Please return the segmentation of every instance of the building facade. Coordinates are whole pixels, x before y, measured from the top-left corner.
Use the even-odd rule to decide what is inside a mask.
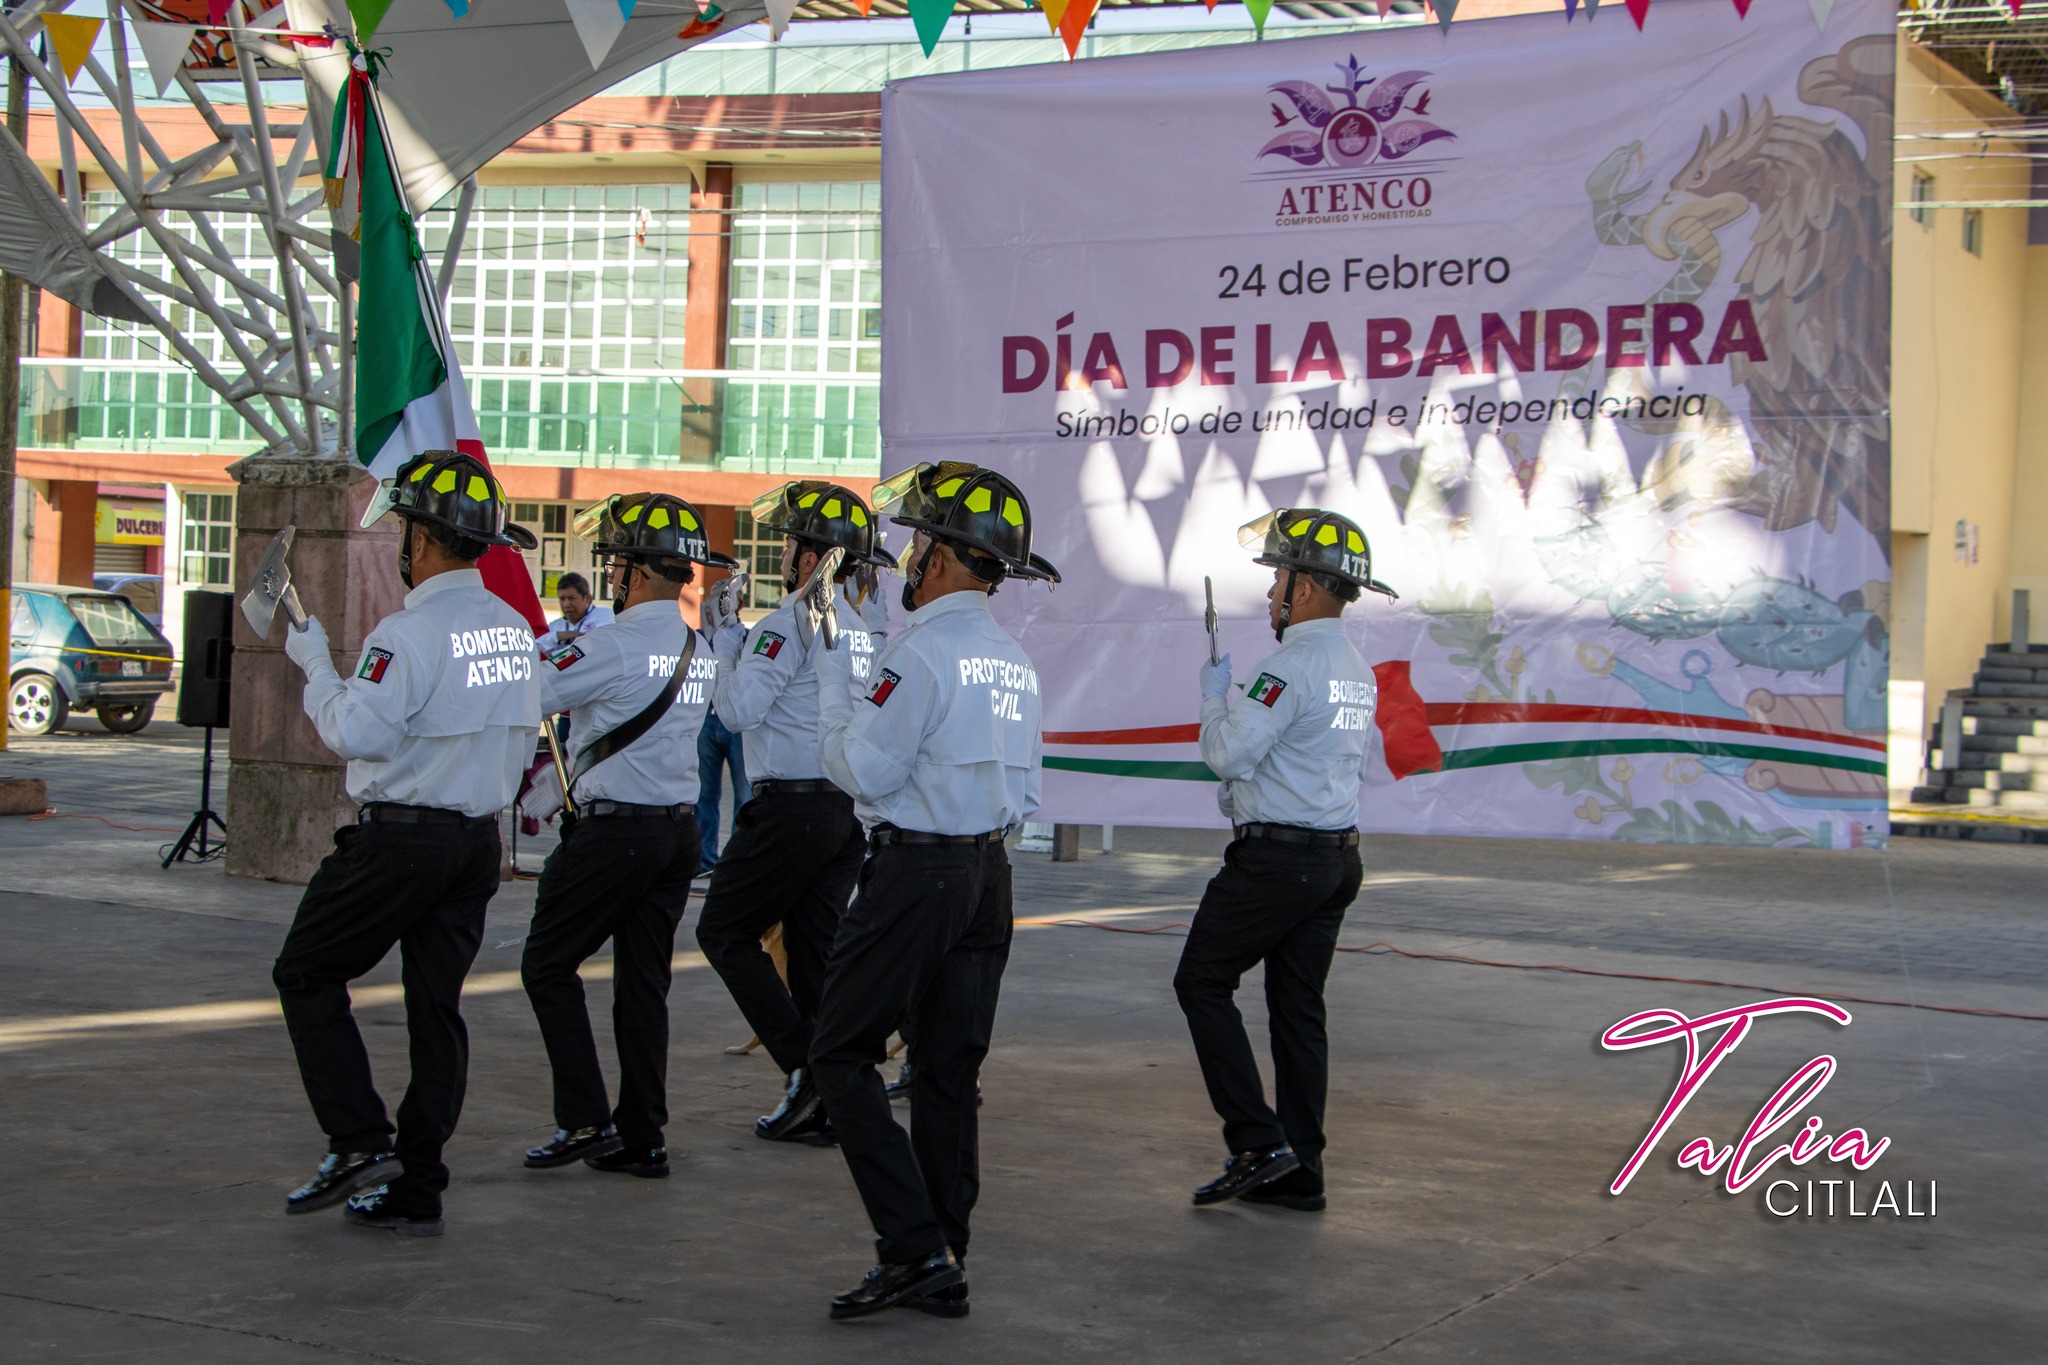
[[[880,83],[907,73],[1060,59],[1055,40],[954,32],[927,62],[910,41],[724,42],[673,58],[538,128],[484,169],[446,296],[449,324],[487,446],[523,521],[542,537],[530,567],[544,597],[564,572],[591,570],[587,548],[567,533],[576,513],[610,492],[644,487],[679,494],[705,507],[716,542],[753,566],[755,607],[773,605],[779,542],[756,535],[747,505],[788,476],[826,476],[864,490],[879,473]],[[2039,184],[2012,183],[2029,150],[2024,116],[1928,48],[1902,39],[1899,66],[1899,214],[1894,231],[1893,726],[1892,788],[1913,786],[1942,697],[1965,684],[1988,642],[2010,638],[2012,590],[2031,589],[2048,610],[2048,216]],[[146,336],[43,297],[31,310],[16,535],[19,579],[80,581],[96,569],[162,573],[167,628],[175,634],[183,588],[228,586],[235,490],[226,466],[257,447],[251,431]],[[1102,54],[1244,40],[1243,32],[1208,27],[1186,32],[1106,33],[1086,40]],[[256,225],[219,220],[226,249],[260,283],[270,270]],[[456,227],[451,204],[422,217],[426,248],[438,254]],[[48,119],[32,120],[31,152],[54,172],[60,158]],[[105,513],[161,499],[157,539],[137,522]],[[203,348],[220,346],[202,315],[177,319]],[[154,249],[130,237],[120,248],[147,269]]]

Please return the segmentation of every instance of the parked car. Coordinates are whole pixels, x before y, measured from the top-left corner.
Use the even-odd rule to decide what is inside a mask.
[[[140,614],[153,625],[162,629],[162,579],[160,575],[145,575],[118,573],[94,573],[94,585],[97,589],[127,598]]]
[[[41,736],[62,725],[74,708],[92,707],[106,728],[117,733],[139,732],[149,721],[159,696],[172,690],[173,649],[167,639],[124,597],[89,588],[19,583],[12,592],[8,720],[19,733]]]

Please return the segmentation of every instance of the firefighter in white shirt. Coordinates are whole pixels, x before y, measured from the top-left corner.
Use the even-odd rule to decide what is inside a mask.
[[[858,1287],[833,1299],[831,1317],[849,1319],[903,1304],[949,1318],[965,1316],[968,1219],[978,1195],[977,1087],[1012,933],[1010,868],[1002,840],[1039,805],[1041,730],[1039,681],[1028,657],[990,613],[989,596],[1008,577],[1057,582],[1054,567],[1030,552],[1031,514],[1021,490],[999,474],[966,463],[918,467],[877,487],[875,506],[915,533],[901,560],[907,618],[878,655],[867,687],[856,690],[847,649],[813,651],[819,677],[820,755],[825,774],[852,797],[871,844],[855,901],[842,917],[831,953],[810,1055],[811,1070],[878,1238],[879,1263]],[[891,1031],[913,1037],[912,1133],[895,1124],[879,1071]]]
[[[287,1197],[287,1212],[305,1213],[346,1200],[350,1221],[422,1236],[440,1235],[448,1171],[441,1154],[460,1114],[467,1071],[468,1039],[459,1008],[461,984],[479,948],[488,903],[499,885],[499,814],[514,797],[541,716],[532,635],[526,620],[484,587],[475,564],[491,545],[534,546],[532,534],[507,522],[503,492],[482,462],[451,451],[429,451],[405,464],[371,504],[365,525],[389,511],[400,518],[399,576],[410,590],[401,609],[369,633],[352,677],[337,676],[325,631],[316,619],[287,635],[286,653],[307,675],[303,704],[325,744],[348,761],[346,787],[360,817],[335,833],[336,847],[308,884],[272,973],[308,1096],[331,1149],[313,1179]],[[395,943],[401,954],[413,1076],[397,1114],[396,1142],[351,1010],[347,984],[377,966]]]
[[[737,561],[709,549],[702,516],[690,503],[669,495],[644,493],[614,497],[579,518],[578,532],[596,538],[595,555],[609,561],[615,613],[610,624],[556,648],[540,665],[543,710],[570,713],[569,802],[561,843],[543,868],[520,970],[552,1067],[556,1135],[524,1155],[527,1168],[555,1168],[580,1159],[593,1169],[653,1178],[669,1174],[665,1143],[669,989],[675,936],[700,859],[696,738],[710,704],[718,662],[681,615],[678,597],[700,563],[732,568]],[[613,945],[613,1028],[620,1070],[619,1103],[610,1109],[578,969],[609,940]]]
[[[1378,692],[1373,674],[1344,632],[1340,614],[1364,590],[1396,595],[1372,577],[1370,550],[1362,530],[1338,513],[1294,507],[1272,513],[1241,528],[1240,538],[1276,576],[1268,595],[1271,622],[1280,645],[1232,705],[1229,656],[1201,666],[1200,752],[1222,783],[1218,801],[1237,832],[1194,917],[1174,981],[1212,1104],[1221,1117],[1228,1156],[1223,1175],[1194,1192],[1198,1206],[1237,1198],[1303,1210],[1325,1207],[1322,1161],[1328,1054],[1323,988],[1343,919],[1363,880],[1355,818]],[[1256,1062],[1233,997],[1243,973],[1262,961],[1275,1073],[1275,1104],[1268,1106]]]
[[[866,841],[849,796],[825,777],[818,752],[818,678],[809,655],[824,643],[798,627],[796,594],[832,547],[845,552],[836,578],[838,638],[857,686],[866,680],[881,637],[869,629],[849,588],[860,567],[887,567],[868,506],[845,487],[808,479],[784,485],[754,503],[752,514],[758,528],[784,534],[783,603],[749,632],[738,622],[737,578],[722,581],[708,602],[719,665],[715,709],[728,728],[743,733],[747,775],[754,797],[736,813],[732,835],[712,874],[697,930],[697,943],[727,986],[753,1031],[787,1078],[781,1107],[756,1122],[757,1137],[820,1144],[830,1141],[830,1123],[806,1067],[828,952],[859,873]],[[786,987],[762,944],[762,935],[780,924],[788,974]]]

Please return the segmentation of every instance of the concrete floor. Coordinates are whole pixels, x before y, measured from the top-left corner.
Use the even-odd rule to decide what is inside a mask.
[[[403,1240],[280,1209],[321,1153],[267,982],[296,889],[227,880],[217,865],[158,870],[152,853],[181,827],[197,792],[197,737],[161,724],[135,740],[82,732],[14,743],[0,771],[46,776],[61,819],[0,821],[0,1359],[176,1362],[737,1360],[1548,1361],[2015,1361],[2048,1359],[2040,1134],[2048,1117],[2048,1023],[1850,1003],[1855,1023],[1768,1019],[1717,1071],[1622,1197],[1605,1193],[1675,1081],[1677,1048],[1605,1053],[1600,1030],[1654,1005],[1700,1014],[1776,993],[1855,995],[2048,1015],[2045,850],[1903,840],[1887,855],[1375,838],[1344,943],[1742,983],[1748,990],[1345,953],[1331,974],[1330,1210],[1321,1216],[1186,1202],[1223,1155],[1170,989],[1177,938],[1031,923],[1019,931],[988,1068],[971,1319],[950,1324],[906,1313],[835,1326],[823,1309],[870,1264],[871,1238],[837,1152],[771,1147],[748,1136],[779,1083],[768,1061],[722,1053],[747,1032],[714,976],[686,952],[674,987],[669,1181],[521,1170],[518,1151],[549,1132],[544,1057],[515,973],[532,883],[504,888],[466,997],[475,1055],[441,1241]],[[1729,1144],[1792,1069],[1825,1051],[1841,1069],[1807,1111],[1893,1139],[1859,1184],[1939,1181],[1936,1218],[1780,1218],[1673,1162],[1695,1135]],[[1217,834],[1118,829],[1118,852],[1064,865],[1019,855],[1018,916],[1149,928],[1185,920],[1216,860]],[[359,1011],[391,1099],[404,1078],[403,1027],[387,963]],[[1823,1161],[1793,1174],[1821,1180],[1852,1173]]]

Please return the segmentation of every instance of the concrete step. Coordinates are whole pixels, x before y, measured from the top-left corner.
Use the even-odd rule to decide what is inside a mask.
[[[1992,699],[2039,699],[2048,702],[2048,683],[1992,682],[1981,684],[1973,689],[1978,697]]]
[[[2001,815],[1986,816],[1973,812],[1952,812],[1922,808],[1914,810],[1893,810],[1889,819],[1893,836],[1971,840],[1983,842],[2048,844],[2048,821]]]
[[[1985,771],[2004,774],[2010,776],[2025,774],[2048,776],[2048,757],[2011,753],[1991,753],[1966,749],[1961,756],[1960,772]]]
[[[1986,651],[1981,660],[1985,666],[2009,668],[2015,667],[2030,668],[2048,667],[2048,645],[2032,645],[2026,653],[2013,652],[2009,647],[1995,645]]]
[[[1963,698],[1965,718],[1984,718],[2018,720],[2048,720],[2048,700],[2034,700],[2004,696],[1978,695]]]
[[[1981,666],[1974,677],[1979,688],[1988,683],[2005,683],[2038,684],[2048,683],[2048,661],[2040,667],[2033,668]]]
[[[2048,756],[2048,736],[2001,734],[1973,734],[1965,732],[1962,742],[1963,752],[2034,755]]]
[[[1966,710],[1963,727],[1965,747],[1969,746],[1971,737],[2031,740],[2048,743],[2048,719],[1979,715],[1969,715]]]
[[[1981,785],[1966,785],[1956,780],[1969,774],[1932,774],[1933,784],[1912,788],[1914,802],[1989,808],[2027,812],[2048,812],[2048,790],[2006,789]]]

